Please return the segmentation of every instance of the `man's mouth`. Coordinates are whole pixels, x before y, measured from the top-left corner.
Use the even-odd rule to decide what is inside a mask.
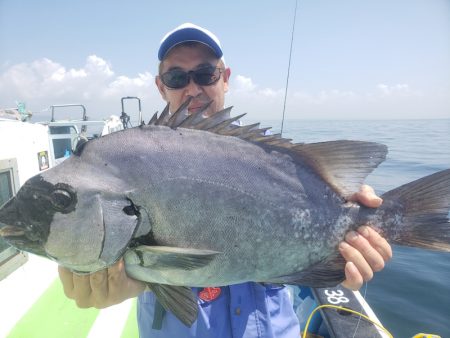
[[[213,102],[206,97],[196,97],[192,99],[188,106],[188,111],[190,114],[200,112],[198,111],[205,110],[206,113],[206,110],[210,105]]]
[[[198,105],[194,106],[188,108],[189,113],[195,113],[197,112],[205,106],[203,105]]]

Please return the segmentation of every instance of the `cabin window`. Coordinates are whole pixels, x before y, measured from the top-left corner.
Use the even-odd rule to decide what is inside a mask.
[[[2,205],[6,202],[13,196],[12,179],[10,172],[11,171],[2,171],[4,172],[0,172],[0,205]],[[10,247],[4,240],[0,238],[0,259],[1,257],[1,253]]]
[[[11,175],[9,171],[2,171],[4,172],[0,172],[0,205],[4,204],[8,199],[12,197],[13,194],[12,181]]]
[[[74,126],[50,126],[50,132],[52,141],[54,158],[56,160],[60,159],[64,159],[72,153],[73,149],[73,145],[75,144],[78,137],[78,133]]]
[[[15,194],[18,183],[17,177],[14,175],[17,171],[17,161],[10,159],[12,160],[0,160],[0,206],[6,202]],[[4,279],[4,278],[15,270],[27,260],[26,254],[22,253],[8,244],[2,239],[0,237],[0,280]]]

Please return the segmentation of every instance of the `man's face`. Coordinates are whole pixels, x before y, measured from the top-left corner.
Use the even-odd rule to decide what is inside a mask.
[[[188,108],[190,113],[196,112],[200,108],[210,101],[213,101],[206,111],[207,116],[224,108],[224,96],[228,89],[228,83],[230,72],[229,68],[224,69],[223,64],[219,59],[217,59],[209,48],[199,44],[185,46],[181,45],[173,48],[168,54],[162,62],[160,70],[160,75],[171,70],[194,71],[206,66],[210,66],[222,68],[219,80],[212,85],[202,86],[195,83],[192,77],[186,87],[178,89],[172,89],[167,87],[161,80],[160,76],[155,77],[156,84],[164,100],[170,103],[170,111],[173,112],[177,110],[183,102],[187,100],[189,96],[193,97]]]

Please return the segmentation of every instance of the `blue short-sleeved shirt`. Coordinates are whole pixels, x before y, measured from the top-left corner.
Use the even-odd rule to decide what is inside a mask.
[[[300,329],[298,320],[294,310],[286,287],[248,282],[231,286],[221,287],[220,294],[216,299],[207,302],[198,297],[199,311],[198,317],[191,328],[185,327],[172,313],[167,312],[164,317],[161,330],[152,329],[154,314],[155,302],[156,298],[152,292],[145,292],[138,297],[138,322],[140,338],[180,338],[188,337],[207,338],[272,338],[279,337],[288,338],[299,337]],[[192,288],[193,292],[198,295],[204,288]]]

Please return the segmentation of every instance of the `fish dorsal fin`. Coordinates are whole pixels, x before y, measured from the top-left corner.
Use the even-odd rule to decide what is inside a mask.
[[[157,120],[154,121],[154,124],[157,125],[164,125],[167,123],[169,116],[169,104],[167,104],[165,108],[163,110],[159,116]],[[153,121],[153,118],[152,119]]]
[[[188,106],[192,99],[190,98],[183,103],[177,111],[171,114],[169,111],[169,105],[168,103],[159,117],[153,116],[148,125],[157,125],[169,127],[173,129],[182,128],[202,130],[222,135],[239,137],[239,138],[260,143],[266,143],[272,145],[278,145],[289,148],[293,146],[290,139],[283,139],[280,134],[265,136],[265,132],[271,128],[259,128],[259,123],[247,126],[240,126],[233,123],[247,114],[243,114],[230,118],[231,106],[216,112],[208,117],[204,116],[206,109],[211,105],[212,101],[208,102],[198,111],[190,115],[186,113]]]
[[[197,112],[180,118],[181,112],[186,110],[191,101],[188,100],[169,118],[168,105],[155,124],[168,126],[173,129],[180,128],[203,130],[221,135],[237,137],[254,143],[261,146],[268,146],[282,150],[289,153],[295,158],[299,156],[308,165],[340,195],[345,198],[349,197],[359,189],[364,180],[379,164],[385,160],[387,152],[387,146],[373,142],[344,140],[306,144],[292,143],[290,139],[283,138],[280,134],[266,134],[267,128],[259,128],[259,124],[244,126],[238,126],[234,123],[246,114],[230,117],[231,107],[225,108],[205,118],[204,113],[211,103],[209,102]]]
[[[77,156],[81,156],[81,152],[82,153],[85,146],[88,142],[88,139],[84,137],[79,137],[79,138],[77,142],[74,151],[73,149],[73,154]]]
[[[158,112],[155,112],[154,114],[148,123],[148,125],[154,125],[157,120]]]
[[[358,191],[365,179],[379,164],[385,160],[387,153],[387,148],[385,145],[373,142],[345,140],[295,145],[294,151],[302,157],[310,167],[311,167],[339,194],[345,198],[351,196],[354,192]]]

